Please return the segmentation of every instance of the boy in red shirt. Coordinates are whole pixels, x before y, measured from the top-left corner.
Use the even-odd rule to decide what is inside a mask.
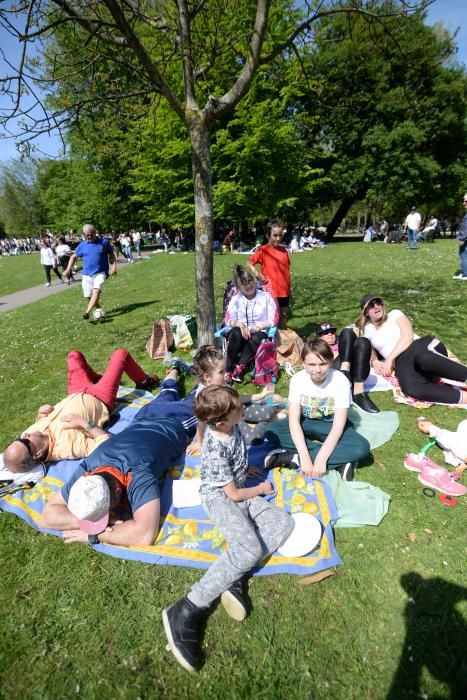
[[[286,248],[282,245],[283,231],[283,225],[278,219],[268,221],[266,233],[269,242],[261,247],[249,258],[249,267],[253,274],[257,276],[262,284],[272,283],[273,293],[278,303],[280,312],[279,327],[285,329],[286,325],[291,287],[290,282],[290,260]],[[262,267],[259,273],[255,268],[258,264]]]

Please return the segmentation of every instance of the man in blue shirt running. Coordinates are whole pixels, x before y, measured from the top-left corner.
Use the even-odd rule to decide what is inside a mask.
[[[71,276],[73,265],[78,257],[83,259],[82,285],[84,296],[89,300],[83,318],[88,319],[92,310],[100,307],[100,296],[105,281],[108,276],[117,274],[116,256],[109,241],[98,236],[95,227],[89,223],[82,227],[85,240],[81,242],[71,256],[64,274],[67,278]]]

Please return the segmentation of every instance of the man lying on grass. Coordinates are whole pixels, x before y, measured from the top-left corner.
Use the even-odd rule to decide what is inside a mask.
[[[158,383],[158,378],[147,375],[132,357],[128,350],[118,349],[113,353],[103,374],[98,374],[87,362],[83,354],[78,351],[71,351],[68,355],[68,396],[55,406],[47,404],[40,407],[34,424],[29,427],[6,448],[4,455],[4,464],[10,471],[18,473],[32,470],[38,463],[56,461],[62,459],[76,459],[87,456],[102,442],[109,438],[109,434],[101,428],[109,421],[109,412],[114,407],[121,379],[124,372],[134,382],[137,388],[151,391]]]
[[[64,531],[64,539],[67,543],[82,542],[94,545],[101,543],[126,546],[153,545],[159,531],[160,513],[159,481],[175,459],[185,452],[188,443],[192,437],[181,421],[171,417],[160,417],[155,423],[151,417],[138,417],[125,429],[97,447],[95,451],[81,462],[68,482],[51,499],[44,508],[39,523],[41,527]],[[132,517],[122,521],[112,512],[120,505],[124,508],[128,505]]]

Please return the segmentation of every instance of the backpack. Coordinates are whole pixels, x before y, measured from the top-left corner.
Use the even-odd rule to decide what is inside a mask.
[[[255,360],[255,365],[253,375],[253,383],[256,385],[265,385],[275,383],[278,381],[278,372],[277,368],[275,343],[271,340],[264,340],[260,345],[256,353]]]

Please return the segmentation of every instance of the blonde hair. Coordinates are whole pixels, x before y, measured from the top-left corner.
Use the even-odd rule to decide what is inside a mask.
[[[358,335],[362,336],[364,329],[366,325],[369,321],[367,314],[366,316],[366,311],[367,307],[363,308],[355,321],[355,325],[358,331]],[[388,318],[388,314],[384,300],[382,300],[383,304],[382,303],[384,312],[381,321],[377,325],[378,327],[382,325]]]

